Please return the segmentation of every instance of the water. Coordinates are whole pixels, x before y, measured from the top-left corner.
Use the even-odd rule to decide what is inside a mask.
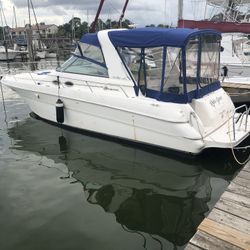
[[[182,249],[196,231],[197,227],[212,208],[236,173],[237,169],[227,158],[215,159],[183,159],[166,154],[158,154],[135,147],[69,131],[30,117],[30,110],[23,100],[10,90],[4,87],[6,114],[3,110],[2,99],[0,105],[0,223],[1,227],[0,240],[0,250],[48,250],[63,249],[67,250],[80,249],[92,250],[102,249],[106,250],[175,249]]]

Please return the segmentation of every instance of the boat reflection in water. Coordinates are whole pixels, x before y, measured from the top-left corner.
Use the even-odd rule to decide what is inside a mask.
[[[207,160],[181,160],[161,154],[150,153],[144,150],[101,139],[64,130],[32,118],[28,118],[23,122],[17,124],[8,131],[9,136],[15,140],[14,149],[37,153],[46,158],[54,161],[54,167],[58,168],[65,173],[61,178],[74,178],[72,182],[76,181],[81,183],[88,203],[100,205],[106,212],[115,214],[117,222],[121,224],[124,230],[141,235],[144,242],[144,247],[147,248],[148,241],[158,241],[159,249],[163,249],[163,243],[176,246],[182,246],[186,244],[195,232],[197,227],[218,199],[236,170],[229,162]]]

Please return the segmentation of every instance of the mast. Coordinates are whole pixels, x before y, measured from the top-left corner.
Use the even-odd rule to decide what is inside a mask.
[[[73,18],[75,18],[73,14],[72,16],[71,29],[72,29],[71,40],[72,44],[73,42],[74,40],[75,42],[75,19]]]
[[[15,27],[17,28],[17,23],[16,14],[15,7],[13,5],[13,10],[15,23]]]
[[[35,20],[38,33],[39,37],[38,42],[39,49],[45,49],[44,46],[44,44],[42,42],[42,38],[39,26],[36,15],[32,0],[28,0],[30,1],[30,5],[32,8],[33,13]]]
[[[35,58],[32,42],[32,35],[31,22],[30,7],[31,7],[30,4],[30,0],[27,0],[28,9],[29,23],[30,24],[26,25],[27,42],[27,44],[29,55],[29,59],[31,62],[35,60]]]
[[[90,29],[90,33],[94,33],[96,30],[96,25],[98,21],[99,16],[103,6],[105,0],[100,0],[100,3],[95,17],[94,21],[91,26]]]
[[[122,21],[124,17],[125,11],[126,11],[129,0],[126,0],[121,14],[119,20],[119,24],[121,28],[122,26]]]
[[[183,0],[178,0],[178,22],[181,20],[183,20]]]
[[[3,44],[5,48],[6,58],[8,64],[9,61],[8,50],[6,38],[5,33],[5,29],[3,21],[4,15],[2,5],[2,4],[0,1],[1,5],[0,7],[1,7],[0,11],[1,11],[0,15],[1,15],[2,31],[4,42],[4,44]]]

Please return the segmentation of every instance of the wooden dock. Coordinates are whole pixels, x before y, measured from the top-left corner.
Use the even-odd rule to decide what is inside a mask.
[[[239,89],[250,90],[250,85],[249,83],[237,82],[239,83],[235,82],[221,82],[221,86],[224,88],[235,89]],[[249,80],[250,82],[250,77]]]
[[[232,181],[215,206],[208,216],[203,221],[198,228],[198,230],[185,249],[188,250],[209,249],[213,250],[220,249],[236,250],[241,249],[245,249],[250,250],[250,161]]]

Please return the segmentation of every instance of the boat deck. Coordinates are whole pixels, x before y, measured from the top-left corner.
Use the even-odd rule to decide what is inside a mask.
[[[221,86],[224,88],[228,88],[241,89],[245,89],[250,90],[250,80],[249,78],[249,83],[239,82],[221,82]]]
[[[238,174],[233,180],[221,197],[207,218],[205,218],[198,228],[198,230],[185,248],[186,250],[209,249],[246,249],[250,250],[250,161]]]

